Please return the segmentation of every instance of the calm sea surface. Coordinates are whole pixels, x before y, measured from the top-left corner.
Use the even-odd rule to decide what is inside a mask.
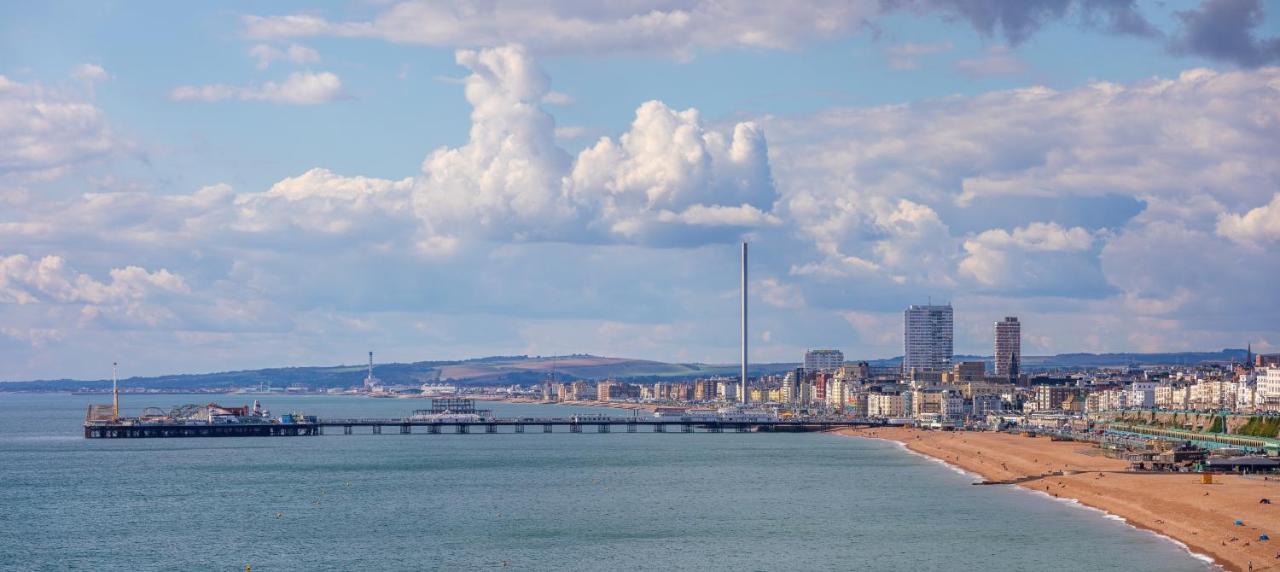
[[[884,442],[817,434],[542,434],[401,435],[397,434],[279,438],[84,440],[81,427],[86,403],[105,401],[104,397],[0,394],[0,570],[242,570],[250,563],[254,570],[769,570],[1205,570],[1207,566],[1176,545],[1092,512],[1010,487],[970,487],[970,478]],[[262,396],[273,413],[298,410],[325,416],[402,416],[425,401],[327,396]],[[230,406],[251,402],[254,396],[126,396],[124,410],[215,400]],[[585,410],[558,406],[492,404],[497,415],[561,414]]]

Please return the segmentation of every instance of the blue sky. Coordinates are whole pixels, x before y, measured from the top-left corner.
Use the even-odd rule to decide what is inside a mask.
[[[993,319],[1022,316],[1027,353],[1280,347],[1277,242],[1280,236],[1280,6],[1247,0],[1169,2],[881,0],[794,3],[775,11],[755,3],[457,2],[246,3],[62,2],[0,5],[0,290],[0,379],[99,376],[116,359],[138,374],[357,361],[370,348],[386,361],[581,352],[671,360],[732,361],[736,353],[736,242],[754,242],[755,360],[796,360],[805,347],[838,347],[854,358],[899,355],[902,307],[931,297],[956,304],[958,352],[989,353]]]

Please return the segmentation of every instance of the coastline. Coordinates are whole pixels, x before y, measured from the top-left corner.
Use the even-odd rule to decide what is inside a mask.
[[[1086,444],[993,433],[961,432],[934,432],[902,428],[844,429],[834,432],[846,436],[880,439],[897,443],[906,450],[944,464],[975,479],[1000,480],[1034,477],[1015,486],[1060,501],[1100,511],[1107,518],[1114,518],[1177,543],[1196,558],[1230,570],[1280,570],[1280,546],[1257,538],[1280,529],[1280,509],[1280,505],[1260,504],[1260,498],[1280,497],[1280,481],[1234,475],[1215,475],[1213,485],[1201,484],[1199,474],[1178,473],[1156,474],[1126,473],[1124,461],[1102,457],[1097,449]]]
[[[1226,568],[1223,564],[1210,555],[1195,551],[1185,543],[1178,539],[1158,531],[1135,524],[1121,516],[1093,506],[1086,504],[1075,498],[1052,495],[1044,491],[1020,486],[1017,491],[1041,496],[1050,501],[1065,503],[1079,508],[1097,513],[1105,519],[1118,521],[1136,529],[1147,532],[1177,545],[1187,552],[1193,558],[1220,569]],[[979,483],[985,480],[983,475],[967,470],[948,461],[912,450],[905,442],[878,437],[859,436],[859,437],[889,442],[899,447],[902,451],[940,464],[947,468]]]

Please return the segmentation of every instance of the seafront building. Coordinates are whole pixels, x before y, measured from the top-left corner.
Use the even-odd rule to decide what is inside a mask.
[[[904,311],[904,344],[903,371],[908,373],[914,370],[944,370],[951,366],[953,355],[953,310],[950,304],[945,305],[911,305]]]
[[[844,362],[844,356],[842,351],[834,349],[810,349],[805,352],[804,359],[804,368],[806,371],[819,372],[835,371],[842,367]]]
[[[1280,410],[1280,362],[1273,367],[1269,367],[1262,369],[1259,375],[1257,384],[1258,396],[1261,401],[1273,410]],[[1258,355],[1258,363],[1263,363],[1264,356]]]
[[[958,361],[946,370],[913,368],[909,373],[895,367],[872,367],[863,361],[815,371],[800,367],[785,372],[760,375],[750,393],[752,408],[783,416],[847,417],[910,420],[923,424],[1011,423],[1045,427],[1086,420],[1092,415],[1131,410],[1253,415],[1262,412],[1280,412],[1280,366],[1256,368],[1252,360],[1239,364],[1206,363],[1189,366],[1153,366],[1081,369],[1062,371],[1021,372],[1015,383],[1001,375],[989,375],[984,361]],[[712,377],[677,382],[631,383],[610,379],[595,382],[583,380],[531,386],[526,392],[536,397],[539,392],[551,390],[550,400],[648,403],[665,407],[738,408],[738,377]],[[511,396],[526,390],[516,387],[501,390]]]
[[[746,391],[751,407],[782,416],[837,416],[902,420],[911,419],[923,424],[950,423],[1026,423],[1036,426],[1052,426],[1098,414],[1127,410],[1253,414],[1280,412],[1280,354],[1255,354],[1248,350],[1244,362],[1210,362],[1188,365],[1100,367],[1028,371],[1022,358],[1020,320],[1011,315],[993,323],[993,356],[989,363],[976,358],[956,361],[953,351],[953,308],[949,305],[911,305],[904,313],[904,355],[900,366],[846,361],[842,351],[823,347],[805,351],[803,367],[760,374]],[[643,402],[669,407],[743,408],[740,376],[726,376],[635,384],[613,379],[536,384],[528,392],[547,401]]]

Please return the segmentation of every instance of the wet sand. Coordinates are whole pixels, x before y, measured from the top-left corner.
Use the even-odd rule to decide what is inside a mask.
[[[1267,570],[1280,570],[1280,509],[1280,480],[1215,474],[1213,484],[1201,484],[1201,475],[1184,473],[1140,474],[1126,473],[1127,462],[1103,457],[1100,450],[1086,443],[1052,442],[1046,437],[1031,438],[1003,433],[975,432],[940,432],[901,428],[840,430],[840,434],[886,439],[903,443],[911,450],[948,463],[991,480],[1017,479],[1061,471],[1067,474],[1029,480],[1016,485],[1080,503],[1122,517],[1132,525],[1165,535],[1186,544],[1193,552],[1208,556],[1229,570]],[[1275,540],[1259,541],[1260,534],[1272,536]],[[1274,504],[1260,504],[1262,498],[1270,499]]]

